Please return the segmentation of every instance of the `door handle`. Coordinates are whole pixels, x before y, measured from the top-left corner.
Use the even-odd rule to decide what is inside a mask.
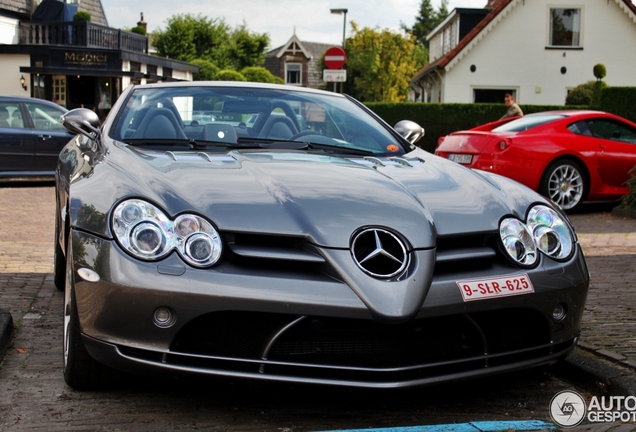
[[[41,134],[37,136],[39,137],[37,138],[39,138],[45,141],[52,138],[52,136],[50,135],[45,135]]]

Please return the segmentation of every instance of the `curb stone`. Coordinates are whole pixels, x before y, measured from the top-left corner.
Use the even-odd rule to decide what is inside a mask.
[[[595,395],[626,396],[636,396],[636,374],[633,368],[604,358],[598,352],[588,351],[578,346],[564,361],[554,366],[550,372],[567,380],[574,380],[591,393]]]
[[[13,320],[11,315],[8,310],[0,309],[0,362],[1,362],[8,347],[11,341],[13,332]]]

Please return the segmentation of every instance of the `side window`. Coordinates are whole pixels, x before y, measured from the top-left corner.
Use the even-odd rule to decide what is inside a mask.
[[[591,132],[587,122],[588,121],[582,120],[575,123],[569,125],[567,128],[572,132],[579,135],[592,136],[592,132]]]
[[[27,103],[27,108],[30,114],[36,129],[41,130],[62,131],[66,130],[60,121],[62,113],[60,110],[48,106],[35,103]]]
[[[590,129],[595,137],[610,140],[636,144],[636,130],[629,126],[614,121],[602,119],[598,119],[596,120],[590,120],[589,123]]]
[[[18,103],[0,103],[0,128],[16,128],[20,129],[25,128],[25,126]]]

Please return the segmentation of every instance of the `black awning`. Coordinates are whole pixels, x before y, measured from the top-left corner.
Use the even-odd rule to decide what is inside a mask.
[[[20,72],[30,74],[53,75],[78,75],[102,77],[120,77],[127,76],[141,79],[145,76],[142,72],[124,71],[113,69],[95,69],[58,67],[20,67]]]

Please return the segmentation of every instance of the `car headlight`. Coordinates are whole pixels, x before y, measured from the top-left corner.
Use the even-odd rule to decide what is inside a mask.
[[[116,237],[121,246],[134,257],[146,260],[158,260],[168,255],[171,251],[176,249],[183,259],[191,265],[197,267],[207,267],[216,263],[221,256],[222,248],[220,236],[212,224],[200,216],[191,214],[180,215],[173,221],[155,206],[145,201],[137,199],[129,199],[118,204],[113,213],[112,225]]]
[[[507,218],[501,221],[500,228],[500,236],[504,249],[513,261],[524,266],[531,266],[535,264],[538,258],[538,250],[555,260],[563,260],[569,258],[573,249],[573,236],[566,221],[555,210],[543,205],[536,205],[529,211],[526,223],[516,218]]]
[[[514,218],[507,218],[502,221],[500,225],[500,236],[502,240],[504,248],[510,257],[516,262],[525,266],[530,266],[536,263],[538,256],[536,246],[531,234],[527,226],[519,220]]]
[[[529,213],[527,224],[533,235],[537,247],[545,254],[557,260],[568,258],[573,250],[573,237],[566,221],[554,210],[546,206],[539,205],[532,208]]]

